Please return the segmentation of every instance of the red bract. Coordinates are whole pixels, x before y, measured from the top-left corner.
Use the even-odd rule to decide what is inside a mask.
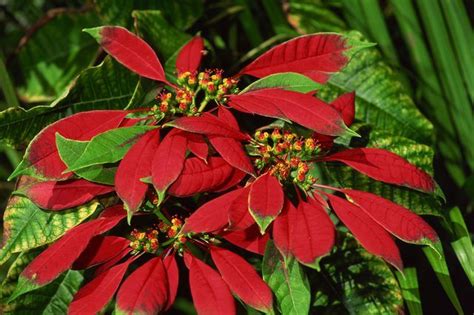
[[[267,233],[261,236],[258,225],[254,223],[251,227],[243,230],[234,231],[223,233],[222,235],[226,240],[235,245],[246,250],[260,255],[264,254],[267,243],[271,236]]]
[[[165,74],[162,66],[156,54],[148,44],[138,37],[123,27],[109,26],[101,27],[84,30],[92,35],[105,50],[119,62],[132,71],[144,77],[157,81],[166,82]]]
[[[435,188],[434,180],[425,172],[411,164],[401,157],[388,151],[374,148],[355,148],[336,153],[325,157],[323,161],[338,161],[344,163],[366,175],[377,180],[389,183],[408,187],[426,192],[433,192]]]
[[[190,133],[186,132],[185,135],[187,139],[187,149],[191,152],[197,157],[203,160],[204,161],[206,161],[209,153],[209,149],[208,145],[205,140],[204,136],[203,136],[199,134]]]
[[[99,265],[111,260],[116,257],[122,252],[129,247],[130,241],[125,238],[121,237],[113,236],[95,236],[89,243],[85,249],[80,256],[76,260],[73,265],[73,269],[79,269],[77,270],[85,269]]]
[[[198,36],[196,36],[189,41],[180,51],[177,57],[176,64],[176,68],[179,74],[186,71],[193,72],[197,70],[200,64],[203,53],[204,46],[204,42],[202,38]]]
[[[71,172],[63,173],[67,168],[59,155],[56,145],[56,132],[69,139],[85,141],[105,131],[118,127],[127,114],[127,111],[115,110],[100,110],[88,112],[79,113],[60,120],[43,129],[32,141],[27,148],[23,161],[11,175],[10,179],[22,174],[46,179],[55,180],[63,180],[72,176]]]
[[[85,203],[93,199],[94,197],[112,192],[114,188],[110,186],[93,183],[82,179],[77,180],[40,182],[32,185],[25,190],[25,194],[37,205],[42,208],[50,210],[61,210],[71,208]]]
[[[240,74],[249,74],[260,78],[274,73],[285,72],[295,72],[303,74],[323,84],[328,78],[330,73],[339,72],[346,64],[348,59],[344,54],[350,47],[343,36],[335,34],[316,34],[314,35],[301,36],[274,47],[241,70]]]
[[[123,200],[125,208],[129,211],[136,212],[143,201],[149,185],[141,181],[142,178],[151,176],[152,161],[159,144],[159,129],[148,132],[128,151],[119,165],[115,178],[115,189],[119,197]]]
[[[167,274],[168,284],[168,299],[167,304],[165,310],[167,310],[171,307],[175,300],[176,295],[179,284],[179,272],[175,257],[174,255],[170,255],[164,259],[163,263]]]

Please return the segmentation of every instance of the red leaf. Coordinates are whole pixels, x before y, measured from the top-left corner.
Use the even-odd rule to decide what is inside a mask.
[[[230,177],[232,175],[233,169],[226,161],[219,157],[210,157],[207,164],[198,158],[192,158],[187,159],[184,165],[183,171],[174,184],[169,188],[168,193],[172,195],[180,197],[189,196],[202,192],[211,191],[225,183]]]
[[[119,254],[110,260],[101,265],[97,267],[94,273],[94,276],[96,276],[105,271],[108,270],[115,265],[125,257],[132,251],[132,248],[127,248],[123,250],[119,253]]]
[[[249,194],[249,209],[252,216],[260,227],[262,234],[268,226],[282,210],[284,202],[284,196],[282,187],[277,178],[267,173],[259,177],[252,183]]]
[[[148,44],[140,38],[123,27],[111,26],[105,26],[86,30],[95,38],[108,54],[109,54],[119,62],[130,70],[142,76],[156,81],[167,82],[163,68],[156,54]]]
[[[324,158],[324,161],[339,161],[374,179],[389,183],[408,187],[427,192],[433,192],[435,188],[435,184],[432,178],[425,172],[410,163],[403,158],[389,151],[373,148],[356,148],[339,152]]]
[[[190,286],[194,305],[198,314],[214,315],[228,314],[230,315],[235,314],[235,309],[234,300],[227,285],[216,271],[198,259],[193,257],[185,252],[185,258],[188,262]]]
[[[197,157],[203,160],[204,161],[206,161],[209,153],[209,149],[208,145],[205,140],[205,139],[202,135],[188,132],[184,132],[187,139],[187,149],[191,152]]]
[[[336,136],[344,134],[348,129],[340,115],[334,108],[322,101],[310,95],[276,88],[270,88],[251,91],[244,94],[232,96],[230,98],[230,106],[234,107],[235,103],[241,106],[245,105],[247,109],[254,113],[277,118],[285,118],[321,134]],[[275,115],[275,108],[277,108],[281,115]],[[258,108],[249,107],[248,101],[252,106],[257,104]],[[260,108],[264,108],[263,112]]]
[[[285,199],[284,207],[281,213],[275,220],[273,227],[273,238],[276,246],[280,252],[284,257],[288,257],[290,255],[291,247],[291,236],[294,232],[294,222],[290,222],[290,218],[296,218],[297,214],[296,215],[297,210],[290,200]]]
[[[249,174],[254,174],[253,166],[248,156],[244,150],[240,142],[234,139],[230,138],[214,136],[209,136],[209,140],[212,145],[216,150],[228,163],[236,168],[245,172]]]
[[[327,194],[332,207],[337,215],[341,220],[345,224],[355,237],[368,252],[381,257],[394,266],[399,270],[403,270],[403,265],[398,248],[391,236],[377,223],[366,214],[362,209],[348,201],[331,194]]]
[[[216,117],[208,113],[203,113],[202,116],[190,117],[183,117],[173,120],[166,125],[172,126],[186,131],[202,134],[220,136],[234,138],[240,140],[246,140],[248,137],[238,130],[230,126]]]
[[[283,43],[273,48],[262,55],[243,69],[239,74],[247,74],[255,76],[259,78],[275,73],[286,72],[295,72],[306,75],[323,84],[328,78],[329,73],[337,72],[343,68],[349,59],[343,53],[349,48],[346,44],[346,39],[340,35],[334,34],[316,34],[298,37]]]
[[[229,208],[234,200],[240,195],[241,191],[239,190],[234,190],[205,203],[199,208],[187,219],[183,229],[186,234],[186,232],[205,233],[214,232],[223,228],[229,224],[228,215]]]
[[[129,314],[157,314],[166,308],[168,296],[168,281],[166,272],[160,257],[155,257],[145,263],[128,276],[121,286],[116,299],[118,313]]]
[[[145,195],[148,189],[148,184],[141,181],[141,178],[148,177],[151,175],[152,160],[155,154],[159,144],[159,130],[157,129],[148,132],[137,141],[126,154],[120,163],[115,178],[115,188],[118,196],[123,200],[125,208],[129,211],[136,212],[145,198]]]
[[[152,167],[152,182],[159,194],[164,194],[164,192],[178,177],[182,171],[184,166],[187,142],[187,141],[183,133],[173,130],[168,133],[160,144],[153,158]],[[163,196],[158,196],[162,199]]]
[[[115,236],[95,236],[89,243],[86,248],[79,257],[74,263],[72,269],[80,270],[89,268],[109,261],[117,256],[122,253],[125,249],[129,248],[130,241],[126,238]]]
[[[289,223],[292,227],[290,237],[290,249],[294,256],[302,263],[311,266],[316,265],[319,258],[328,254],[334,245],[335,235],[334,225],[325,211],[323,207],[317,204],[311,204],[304,202],[300,202],[296,212],[290,212]]]
[[[115,293],[116,292],[129,265],[134,260],[130,259],[125,262],[115,266],[99,275],[79,290],[75,295],[73,300],[69,306],[68,311],[68,315],[82,315],[95,314],[99,313],[112,298]]]
[[[222,106],[219,106],[218,109],[218,118],[222,121],[226,123],[233,128],[237,130],[240,130],[240,128],[236,119],[232,113],[231,112],[231,111]]]
[[[199,67],[203,55],[204,43],[203,39],[199,36],[196,36],[190,40],[180,51],[177,57],[176,64],[176,68],[179,74],[187,71],[192,72],[196,71]]]
[[[211,249],[211,255],[214,262],[222,277],[229,287],[243,302],[260,311],[266,312],[272,310],[273,298],[272,293],[267,285],[248,262],[241,257],[225,249],[212,246]]]
[[[91,200],[96,196],[106,194],[114,191],[114,187],[110,186],[98,184],[82,179],[76,179],[78,180],[59,181],[49,181],[36,183],[26,189],[25,194],[37,205],[42,208],[50,210],[61,210],[71,208],[85,203]]]
[[[322,197],[320,192],[314,190],[307,200],[308,202],[309,203],[317,206],[319,205],[325,207],[323,208],[328,208],[329,206],[326,200]]]
[[[240,189],[238,189],[239,193],[237,197],[230,203],[228,213],[229,225],[229,229],[234,231],[239,230],[244,230],[256,223],[249,211],[249,207],[248,202],[250,189],[250,185]]]
[[[163,262],[167,274],[168,284],[168,300],[166,305],[165,310],[168,310],[173,304],[175,300],[177,294],[177,290],[179,285],[179,272],[177,264],[175,258],[174,254],[166,257]]]
[[[234,186],[238,185],[247,174],[238,169],[234,168],[231,175],[229,177],[223,184],[216,187],[211,191],[215,192],[222,192],[234,187]]]
[[[371,217],[375,221],[389,232],[405,242],[423,244],[430,244],[439,240],[435,231],[420,217],[403,207],[388,200],[373,194],[356,190],[344,189],[343,192]]]
[[[235,245],[239,247],[254,253],[258,254],[263,255],[265,251],[266,245],[269,239],[269,234],[267,233],[263,235],[260,234],[258,225],[254,223],[251,227],[244,230],[242,230],[227,232],[222,235],[226,240]]]
[[[343,119],[345,124],[348,126],[352,125],[355,115],[355,92],[351,92],[339,96],[339,97],[329,104],[338,111],[341,115]]]
[[[119,221],[125,217],[125,213],[122,207],[111,207],[104,211],[106,216],[102,216],[97,219],[77,226],[67,232],[64,236],[54,243],[33,260],[24,270],[21,275],[31,282],[37,285],[44,285],[54,280],[63,272],[71,267],[73,263],[81,254],[87,246],[89,242],[93,237],[109,230],[116,225]],[[122,214],[119,215],[120,208]]]
[[[67,167],[61,159],[56,146],[56,132],[69,139],[87,141],[96,135],[119,126],[120,123],[129,112],[120,110],[100,110],[79,113],[60,120],[43,129],[32,141],[27,148],[24,159],[22,162],[10,177],[12,178],[22,174],[30,175],[52,180],[63,180],[72,176],[71,172],[63,174]]]

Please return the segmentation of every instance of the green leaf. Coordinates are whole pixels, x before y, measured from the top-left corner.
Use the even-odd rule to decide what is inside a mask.
[[[446,259],[442,245],[440,242],[434,244],[434,249],[430,246],[424,246],[423,250],[427,258],[443,288],[454,307],[459,314],[464,314],[453,284],[447,264]]]
[[[144,95],[138,80],[138,76],[129,71],[109,57],[106,57],[103,63],[95,67],[91,67],[83,71],[75,82],[64,95],[48,106],[37,106],[27,110],[19,107],[8,109],[0,113],[0,143],[21,146],[26,144],[42,129],[47,125],[69,115],[79,112],[97,109],[121,109],[127,106],[133,107],[140,104],[142,100],[139,96]],[[133,104],[130,103],[133,98]]]
[[[88,142],[81,155],[74,158],[75,150],[71,150],[67,148],[70,144],[76,148],[84,143],[78,144],[76,140],[70,140],[63,137],[62,141],[57,143],[61,156],[64,156],[64,161],[73,161],[73,165],[68,165],[68,171],[76,171],[90,166],[116,162],[122,159],[125,154],[139,137],[142,134],[157,127],[149,126],[134,126],[130,127],[125,127],[109,130],[94,137]]]
[[[347,234],[341,232],[341,243],[337,245],[335,251],[321,260],[321,273],[312,272],[308,274],[311,283],[316,283],[314,302],[310,311],[311,314],[393,314],[401,313],[403,309],[403,301],[401,291],[396,278],[387,264],[380,259],[370,254],[360,247],[355,239]]]
[[[421,302],[416,268],[410,267],[412,268],[405,268],[402,273],[396,270],[396,273],[402,292],[403,297],[408,307],[410,315],[421,315],[423,314]]]
[[[262,264],[262,273],[264,281],[270,286],[276,297],[282,314],[308,314],[311,299],[309,283],[303,269],[296,260],[292,257],[285,261],[271,240],[267,244]]]
[[[87,141],[71,141],[57,133],[56,136],[56,142],[58,149],[59,154],[64,163],[69,167],[71,165],[76,162],[77,158],[81,156],[84,152],[89,142]],[[87,180],[103,184],[112,185],[114,184],[114,180],[116,168],[107,168],[101,165],[94,165],[73,172],[78,176]]]
[[[44,314],[66,314],[69,305],[72,300],[74,295],[82,283],[83,277],[79,271],[70,270],[50,284],[31,293],[18,298],[13,302],[3,307],[4,314]],[[18,277],[21,272],[32,260],[38,254],[36,250],[25,253],[21,253],[9,270],[7,279],[2,284],[2,288],[8,288],[7,291],[11,291],[15,287]],[[1,295],[7,297],[8,295]],[[8,293],[2,291],[2,293]]]
[[[163,12],[156,10],[145,10],[141,11],[133,11],[132,15],[135,21],[138,35],[154,48],[155,50],[165,61],[171,57],[176,51],[191,38],[191,36],[177,29],[171,25],[169,23],[165,18]]]
[[[273,74],[265,77],[256,81],[249,85],[238,94],[243,94],[251,91],[266,88],[281,88],[286,90],[299,92],[302,93],[306,93],[317,90],[321,88],[321,84],[318,83],[312,80],[308,77],[297,73],[287,72],[289,73],[283,73]]]
[[[318,96],[328,101],[333,99],[342,92],[356,92],[356,118],[370,124],[378,129],[388,131],[394,135],[401,136],[426,144],[432,144],[433,127],[427,119],[419,112],[411,98],[390,67],[384,63],[380,54],[375,48],[368,48],[357,53],[357,58],[352,58],[348,65],[340,72],[332,76],[327,84],[318,92]],[[357,41],[363,40],[360,33],[349,33],[347,37]]]
[[[42,210],[28,199],[19,195],[15,195],[10,198],[4,214],[3,246],[0,252],[0,264],[6,261],[12,253],[21,252],[47,244],[54,241],[63,235],[70,229],[77,225],[93,214],[100,204],[95,200],[83,206],[59,212]]]
[[[453,207],[449,212],[449,219],[453,237],[455,239],[451,243],[453,249],[471,284],[474,286],[474,251],[470,235],[463,217],[462,213],[458,207]]]
[[[97,49],[92,40],[80,32],[82,28],[99,24],[98,16],[92,11],[84,13],[67,13],[59,14],[35,31],[25,44],[20,50],[17,59],[18,65],[15,70],[23,80],[17,84],[20,97],[24,102],[45,102],[50,101],[59,96],[79,73],[96,59]]]

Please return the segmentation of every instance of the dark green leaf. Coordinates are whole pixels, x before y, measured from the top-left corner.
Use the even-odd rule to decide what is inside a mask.
[[[421,315],[423,314],[419,290],[418,280],[416,270],[416,268],[406,268],[403,270],[403,274],[398,271],[396,273],[402,292],[403,297],[408,307],[410,315]]]

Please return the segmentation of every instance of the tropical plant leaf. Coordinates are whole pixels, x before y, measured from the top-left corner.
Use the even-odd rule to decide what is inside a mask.
[[[57,15],[35,31],[18,53],[17,59],[18,65],[15,70],[22,79],[17,84],[19,96],[25,103],[40,102],[44,103],[52,100],[59,96],[83,69],[92,64],[96,57],[97,49],[93,44],[92,40],[80,32],[81,28],[95,25],[100,22],[95,12],[90,11],[82,13],[65,13]]]
[[[449,211],[449,215],[450,223],[452,229],[453,239],[451,242],[451,245],[459,261],[472,285],[474,285],[474,251],[470,235],[463,217],[462,213],[458,207],[455,207]]]
[[[290,0],[288,3],[288,7],[287,18],[289,23],[301,34],[308,34],[316,31],[327,32],[340,32],[347,29],[345,22],[336,14],[331,9],[326,3],[316,2],[309,0]]]
[[[72,209],[59,212],[49,211],[42,210],[27,198],[16,195],[13,195],[9,201],[3,217],[4,225],[2,249],[0,251],[0,263],[3,263],[12,253],[21,252],[53,242],[60,237],[67,231],[80,223],[91,215],[100,207],[98,201],[93,201],[83,206]]]
[[[300,315],[308,314],[310,306],[311,296],[309,283],[304,270],[294,258],[284,259],[271,241],[267,243],[262,265],[262,272],[264,281],[270,286],[276,297],[280,310],[282,314],[295,315],[302,314]]]
[[[419,287],[416,268],[412,267],[403,269],[403,275],[400,271],[396,273],[402,292],[403,297],[406,303],[409,310],[410,315],[421,315],[423,314],[420,296]]]
[[[366,252],[363,248],[359,247],[355,239],[346,234],[341,234],[341,242],[333,253],[321,261],[321,273],[307,273],[311,283],[318,283],[314,297],[315,301],[309,313],[326,314],[395,314],[403,311],[403,301],[401,292],[396,279],[389,267],[380,259]]]

